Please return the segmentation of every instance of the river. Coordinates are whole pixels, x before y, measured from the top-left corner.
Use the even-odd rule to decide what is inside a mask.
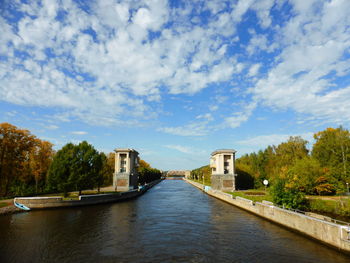
[[[175,180],[165,180],[137,199],[118,203],[64,209],[40,210],[11,215],[0,216],[0,262],[148,262],[294,262],[326,262],[350,262],[350,257],[332,249],[209,196],[183,181]]]

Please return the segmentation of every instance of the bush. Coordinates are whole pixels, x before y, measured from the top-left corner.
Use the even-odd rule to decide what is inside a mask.
[[[277,179],[271,189],[271,193],[273,201],[275,204],[283,206],[287,208],[300,209],[305,209],[306,207],[306,201],[304,193],[303,193],[296,188],[286,186],[286,180],[284,179]]]

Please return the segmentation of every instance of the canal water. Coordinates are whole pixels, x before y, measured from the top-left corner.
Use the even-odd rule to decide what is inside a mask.
[[[0,216],[0,262],[133,262],[294,262],[316,262],[321,263],[350,262],[350,257],[262,219],[207,195],[183,181],[173,180],[166,180],[157,185],[142,196],[134,200],[118,203],[76,208],[34,211],[6,216]]]

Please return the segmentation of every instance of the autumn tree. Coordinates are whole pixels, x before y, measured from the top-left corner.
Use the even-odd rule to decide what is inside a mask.
[[[153,168],[152,168],[150,164],[143,160],[141,160],[139,161],[138,174],[138,180],[141,185],[149,183],[155,180],[156,180],[160,179],[162,174],[160,170]]]
[[[29,161],[31,149],[35,146],[35,136],[31,134],[28,130],[19,129],[15,126],[8,123],[1,123],[0,126],[0,194],[4,196],[8,196],[11,184],[15,181],[19,181],[26,178],[21,177],[24,170]],[[29,173],[23,173],[24,175]]]
[[[115,154],[116,153],[112,152],[107,155],[107,156],[103,153],[101,153],[102,165],[101,174],[102,172],[102,181],[99,182],[98,187],[98,188],[101,186],[108,186],[112,184],[113,182],[113,176],[115,169]]]
[[[141,159],[140,159],[139,163],[139,167],[142,168],[151,168],[151,165],[145,161]]]
[[[38,139],[35,140],[35,145],[32,149],[30,153],[30,171],[34,177],[35,183],[35,192],[38,193],[43,191],[45,184],[47,176],[48,171],[52,161],[54,155],[53,144],[47,141],[43,141]]]

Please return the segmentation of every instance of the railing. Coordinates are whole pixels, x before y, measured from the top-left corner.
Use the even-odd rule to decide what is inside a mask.
[[[324,221],[347,226],[350,227],[350,222],[346,222],[341,220],[339,220],[325,216],[322,215],[320,214],[321,217],[323,216],[323,218],[319,218],[317,217],[319,219]],[[313,217],[314,216],[308,215],[309,212],[304,211],[296,209],[290,208],[286,208],[285,206],[281,206],[275,205],[274,206],[287,210],[298,213]]]
[[[319,217],[314,217],[320,220],[337,224],[346,226],[350,228],[350,222],[339,220],[318,214],[320,215],[320,219]],[[308,215],[309,212],[303,211],[298,209],[288,208],[284,206],[280,206],[275,204],[273,204],[273,206],[290,211],[297,213],[303,214],[303,215],[312,217],[314,216]],[[254,206],[255,202],[249,199],[237,196],[234,196],[230,194],[222,192],[223,193],[226,195],[230,195],[230,196],[235,199],[248,200],[246,201],[250,200]],[[210,187],[206,186],[202,189],[206,192],[210,189],[208,188]],[[200,184],[202,184],[199,182],[195,182]],[[204,186],[203,184],[202,185]]]

